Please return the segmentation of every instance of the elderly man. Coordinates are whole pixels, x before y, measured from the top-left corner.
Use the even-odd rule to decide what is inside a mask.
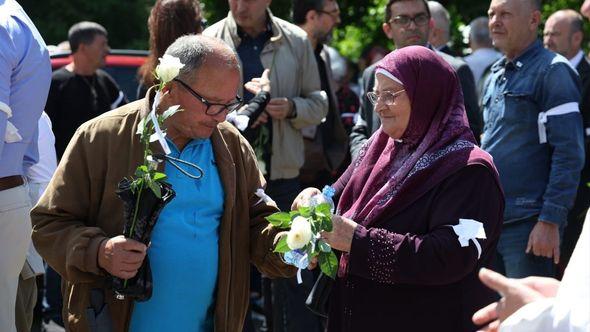
[[[433,27],[433,22],[427,2],[423,0],[389,0],[385,10],[385,22],[381,25],[384,32],[395,44],[396,48],[401,48],[412,45],[419,45],[433,47],[428,42],[430,31]],[[362,93],[360,116],[350,136],[350,149],[352,157],[356,157],[362,145],[380,126],[380,120],[376,112],[373,112],[373,106],[366,94],[374,89],[376,63],[364,70],[362,78]],[[481,131],[481,119],[473,75],[466,63],[461,60],[438,51],[436,52],[455,69],[460,81],[463,93],[466,110],[470,126],[476,139],[479,139]]]
[[[590,188],[586,185],[590,180],[590,126],[590,60],[583,54],[582,45],[584,37],[582,16],[574,10],[568,9],[555,12],[547,19],[544,30],[544,43],[545,47],[566,57],[579,74],[582,84],[582,91],[580,107],[584,123],[586,142],[585,146],[586,150],[585,165],[582,171],[575,203],[568,217],[568,223],[563,236],[562,254],[563,258],[562,266],[566,266],[572,253],[581,231],[587,209],[590,205]]]
[[[228,111],[236,105],[236,95],[240,81],[240,69],[236,54],[224,43],[208,37],[191,35],[178,38],[165,53],[178,58],[184,65],[177,79],[165,88],[165,94],[158,108],[160,112],[173,105],[179,105],[184,110],[166,119],[167,137],[172,156],[200,165],[204,172],[204,177],[196,181],[179,173],[170,163],[160,164],[176,192],[176,197],[161,213],[153,233],[150,248],[120,235],[124,223],[122,202],[115,195],[116,183],[124,177],[132,177],[136,167],[143,159],[143,149],[136,131],[140,121],[150,111],[155,92],[151,89],[146,98],[107,113],[82,125],[71,141],[45,194],[32,212],[34,228],[33,239],[37,249],[49,264],[61,274],[64,280],[64,314],[67,329],[73,331],[90,331],[89,323],[100,321],[105,313],[111,313],[114,330],[151,331],[241,331],[248,303],[249,287],[249,262],[253,263],[268,276],[288,276],[294,273],[271,249],[276,232],[263,218],[278,210],[272,201],[259,198],[255,193],[266,184],[256,165],[256,159],[249,145],[233,126],[224,121]],[[153,279],[153,295],[147,302],[117,301],[106,285],[108,274],[126,279],[135,275],[146,254],[150,257]],[[104,294],[108,310],[89,310],[90,293],[98,290]],[[154,144],[151,148],[155,152],[163,150]]]
[[[584,159],[582,124],[579,108],[580,94],[577,75],[565,58],[544,48],[537,38],[537,31],[541,17],[539,0],[492,0],[488,12],[490,29],[494,45],[505,55],[494,65],[482,98],[485,127],[481,146],[492,155],[499,171],[506,198],[503,232],[498,244],[498,269],[509,277],[516,278],[535,275],[552,277],[555,273],[554,264],[560,260],[560,234],[567,221],[568,211],[572,208]]]
[[[436,1],[428,1],[428,5],[433,21],[433,26],[430,32],[429,42],[433,47],[439,51],[452,56],[456,55],[454,51],[451,49],[450,42],[450,26],[451,22],[449,13],[443,5]]]

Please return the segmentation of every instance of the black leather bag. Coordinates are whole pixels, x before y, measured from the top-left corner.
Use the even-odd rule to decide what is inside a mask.
[[[315,314],[322,317],[327,318],[328,314],[329,302],[330,295],[334,282],[335,281],[328,276],[322,273],[320,274],[311,290],[305,303],[308,308]]]

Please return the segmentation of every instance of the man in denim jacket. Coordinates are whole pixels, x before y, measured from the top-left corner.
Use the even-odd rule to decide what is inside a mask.
[[[498,245],[498,269],[509,277],[518,278],[534,275],[554,276],[554,263],[559,261],[560,232],[567,222],[568,211],[573,206],[580,174],[584,161],[582,122],[578,104],[580,99],[579,78],[565,58],[545,49],[536,36],[541,17],[540,10],[540,0],[492,0],[488,11],[490,31],[494,44],[504,55],[492,68],[492,73],[483,94],[484,133],[481,146],[492,155],[499,171],[506,198],[505,221],[503,232]]]

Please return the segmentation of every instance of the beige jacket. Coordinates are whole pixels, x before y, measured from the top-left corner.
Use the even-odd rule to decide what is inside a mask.
[[[63,278],[62,290],[64,300],[63,315],[68,331],[89,331],[86,310],[89,306],[90,289],[103,288],[116,331],[128,330],[132,308],[132,300],[115,300],[111,291],[105,287],[107,273],[97,265],[97,255],[99,244],[103,239],[121,234],[124,222],[122,201],[115,195],[116,184],[124,177],[131,177],[143,157],[143,150],[136,132],[142,114],[146,114],[150,108],[146,98],[102,115],[82,125],[75,133],[46,191],[31,213],[33,225],[33,241],[40,254]],[[224,208],[219,230],[219,264],[214,318],[215,332],[241,331],[249,300],[250,263],[255,264],[264,274],[272,277],[294,275],[294,269],[283,264],[279,257],[271,251],[276,230],[269,226],[264,217],[277,211],[276,206],[261,202],[254,192],[266,184],[257,167],[254,154],[249,145],[233,126],[224,121],[213,133],[211,139],[225,195]],[[151,147],[154,152],[161,152],[161,147],[155,141]]]
[[[297,177],[304,162],[304,147],[303,140],[300,130],[306,126],[320,124],[328,111],[328,101],[325,92],[321,90],[320,79],[312,47],[305,32],[300,28],[274,16],[268,11],[272,24],[272,37],[261,52],[261,62],[264,68],[270,68],[271,92],[272,97],[288,97],[294,102],[298,115],[293,119],[273,120],[272,154],[271,161],[271,179],[287,179]],[[241,40],[237,32],[237,25],[230,11],[226,18],[216,23],[204,31],[205,35],[220,38],[235,49],[240,45]]]

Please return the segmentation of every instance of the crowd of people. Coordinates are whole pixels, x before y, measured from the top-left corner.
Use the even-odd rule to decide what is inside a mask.
[[[461,57],[450,42],[452,17],[440,2],[421,0],[389,0],[384,8],[383,31],[396,49],[370,48],[357,82],[350,62],[329,45],[333,29],[341,22],[338,0],[293,0],[291,21],[272,15],[269,0],[230,0],[228,17],[207,27],[199,0],[156,0],[148,18],[149,56],[139,71],[137,96],[126,96],[111,76],[101,69],[109,52],[108,31],[96,21],[74,23],[67,35],[72,62],[52,73],[47,48],[40,33],[16,0],[3,0],[0,7],[0,139],[0,331],[31,331],[35,308],[42,306],[43,328],[50,323],[70,331],[330,331],[587,331],[590,327],[590,226],[585,221],[590,201],[590,63],[583,50],[585,16],[590,18],[590,0],[579,9],[561,9],[542,22],[540,0],[490,0],[488,12],[469,23],[469,55]],[[327,282],[312,260],[308,269],[298,271],[273,250],[279,230],[268,224],[266,216],[302,207],[325,186],[332,186],[336,204],[332,230],[320,236],[339,256],[337,279]],[[148,144],[154,155],[168,156],[152,163],[177,193],[159,214],[149,244],[122,236],[127,211],[116,193],[119,180],[132,177],[146,156],[138,132],[150,116],[162,115],[176,104],[183,110],[164,120],[165,135]],[[132,281],[149,259],[150,295],[146,301],[118,295],[113,290],[112,277]],[[167,82],[154,74],[163,57],[173,57],[182,63],[177,76]],[[323,286],[326,311],[308,310],[309,299]],[[197,166],[202,175],[194,178],[174,161]]]

